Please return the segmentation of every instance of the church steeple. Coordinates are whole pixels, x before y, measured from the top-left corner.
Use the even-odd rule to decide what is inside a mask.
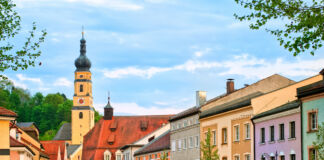
[[[86,56],[86,41],[84,38],[84,33],[82,30],[82,37],[80,41],[80,53],[79,57],[75,60],[76,72],[75,70],[74,93],[73,100],[72,117],[71,115],[72,121],[72,144],[82,144],[83,136],[88,133],[89,129],[90,131],[94,125],[94,113],[92,93],[92,87],[91,74],[90,70],[91,64],[90,60]]]
[[[86,53],[86,41],[84,37],[84,32],[82,28],[82,37],[80,41],[80,55],[75,61],[76,71],[89,71],[89,70],[91,67],[91,63],[89,59],[87,58]]]

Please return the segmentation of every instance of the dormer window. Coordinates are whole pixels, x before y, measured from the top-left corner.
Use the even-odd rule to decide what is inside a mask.
[[[118,125],[117,121],[113,121],[110,126],[110,130],[113,132],[116,131]]]
[[[148,121],[141,121],[140,127],[141,129],[141,131],[146,131],[148,127]]]

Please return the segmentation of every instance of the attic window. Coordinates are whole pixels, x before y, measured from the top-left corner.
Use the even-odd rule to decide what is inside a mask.
[[[148,141],[148,142],[152,142],[150,141],[154,140],[155,136],[153,136],[149,138]]]
[[[141,121],[140,127],[141,129],[141,131],[143,131],[147,130],[148,126],[148,121]]]
[[[118,125],[117,121],[113,121],[110,126],[110,129],[112,132],[116,130]]]
[[[107,140],[109,145],[112,145],[114,143],[115,139],[115,135],[109,135],[108,140]]]

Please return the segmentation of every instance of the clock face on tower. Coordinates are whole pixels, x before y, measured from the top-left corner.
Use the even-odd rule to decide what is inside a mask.
[[[84,99],[83,98],[79,98],[78,101],[79,104],[84,104]]]

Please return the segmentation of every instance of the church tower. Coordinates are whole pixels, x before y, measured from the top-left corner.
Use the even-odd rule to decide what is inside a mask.
[[[75,61],[76,70],[75,73],[74,89],[73,104],[71,120],[72,122],[72,144],[83,144],[83,136],[88,133],[88,132],[94,125],[94,110],[93,106],[92,87],[91,74],[90,70],[91,64],[90,60],[86,56],[86,41],[84,38],[84,32],[82,32],[82,37],[80,41],[80,55]]]

